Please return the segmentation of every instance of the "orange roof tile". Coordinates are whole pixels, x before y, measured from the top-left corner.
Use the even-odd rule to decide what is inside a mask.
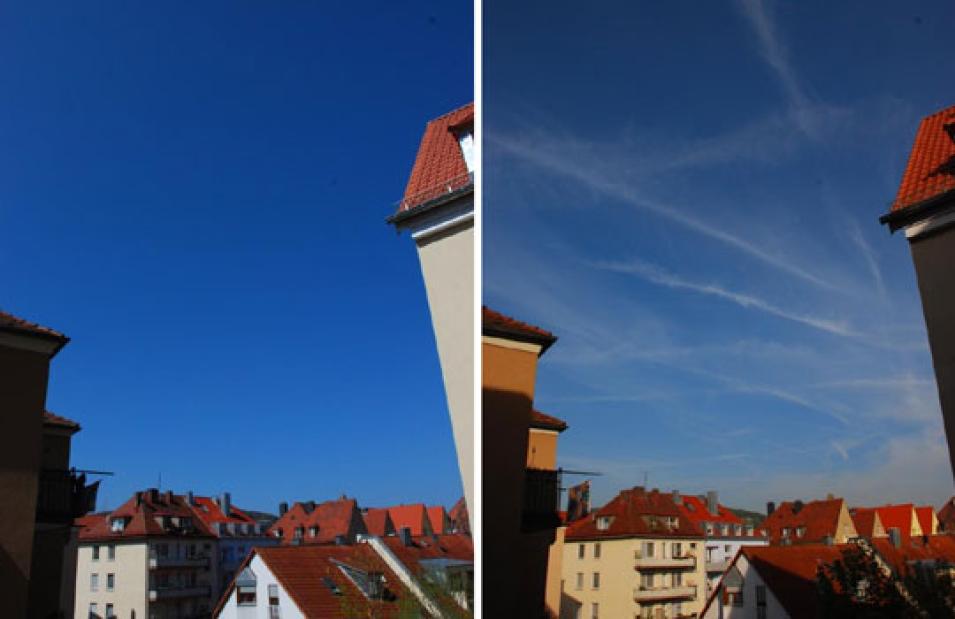
[[[905,568],[906,564],[913,561],[941,560],[955,567],[955,537],[948,535],[929,535],[920,537],[912,537],[903,540],[897,549],[888,538],[883,538],[872,540],[873,546],[878,552],[889,564],[896,573],[900,574]]]
[[[457,134],[460,129],[472,127],[474,120],[474,104],[470,103],[435,119],[427,124],[406,189],[398,210],[399,213],[406,212],[426,204],[449,193],[467,190],[473,186],[458,140]]]
[[[949,533],[955,531],[955,496],[952,496],[938,511],[937,516],[939,520],[940,527],[944,532]]]
[[[531,413],[531,427],[557,431],[562,432],[568,428],[568,424],[564,421],[558,418],[534,409]]]
[[[638,537],[673,537],[702,538],[703,534],[695,524],[682,515],[680,508],[674,503],[672,495],[655,489],[648,492],[641,486],[619,492],[615,498],[599,509],[569,524],[565,534],[565,540]],[[609,517],[609,524],[604,528],[598,528],[598,521],[603,517]],[[668,524],[671,518],[675,518],[676,525]]]
[[[290,544],[296,541],[296,529],[301,529],[300,542],[304,544],[333,544],[341,536],[351,543],[357,534],[368,533],[356,500],[343,497],[337,500],[316,504],[312,502],[297,502],[282,516],[272,524],[268,531],[271,536],[280,533],[284,544]],[[312,535],[315,526],[318,530]]]
[[[878,506],[874,508],[879,515],[880,521],[888,534],[890,528],[898,528],[903,540],[907,540],[912,536],[913,522],[915,517],[913,504],[900,504],[898,505],[892,505]]]
[[[365,525],[369,534],[381,537],[395,534],[396,530],[390,516],[387,508],[368,508],[363,514]]]
[[[6,312],[0,311],[0,331],[6,331],[22,335],[35,336],[59,342],[58,350],[67,343],[69,342],[69,338],[63,334],[50,328],[24,320]]]
[[[931,535],[937,533],[935,525],[935,517],[934,509],[930,506],[917,506],[915,510],[923,535]]]
[[[67,418],[57,415],[49,411],[44,411],[43,416],[43,421],[44,425],[64,428],[70,430],[74,433],[79,431],[81,429],[80,425],[76,422]]]
[[[955,105],[928,116],[922,120],[916,134],[910,157],[895,199],[891,207],[892,213],[918,205],[955,190]]]
[[[401,505],[388,508],[391,519],[394,524],[396,531],[400,532],[402,528],[409,528],[412,536],[429,535],[433,533],[426,509],[425,504],[413,504],[409,505]]]
[[[767,586],[791,617],[813,617],[817,615],[816,596],[816,577],[821,567],[842,559],[842,551],[849,545],[834,545],[810,544],[795,546],[743,546],[740,552],[757,571]]]
[[[541,355],[558,339],[551,332],[507,316],[483,305],[482,310],[482,334],[538,344],[542,346]]]
[[[83,521],[84,526],[79,533],[79,540],[84,541],[117,540],[155,536],[198,537],[215,537],[203,519],[197,518],[184,497],[170,492],[160,492],[155,489],[148,489],[135,495],[111,512],[92,515]],[[162,523],[163,517],[189,518],[193,526],[187,529],[183,528],[166,530]],[[122,531],[112,531],[111,520],[119,518],[125,519],[125,525]]]
[[[844,501],[840,498],[810,501],[798,508],[795,502],[784,502],[771,514],[764,520],[760,527],[769,533],[771,543],[778,544],[783,540],[783,529],[789,529],[789,539],[793,543],[814,543],[821,542],[828,536],[836,538],[838,533],[837,529],[839,517]],[[796,530],[801,527],[806,527],[802,536],[798,536]]]
[[[743,520],[727,508],[721,504],[717,504],[718,513],[714,514],[709,511],[706,498],[694,495],[681,495],[679,506],[682,515],[692,522],[701,525],[707,522],[722,524],[746,526],[746,524]]]
[[[443,506],[432,506],[427,508],[427,513],[433,534],[446,534],[450,533],[451,525],[449,516]]]
[[[874,535],[876,522],[880,522],[877,511],[873,508],[850,508],[850,515],[859,535],[866,538],[872,538]]]
[[[193,510],[197,515],[201,519],[208,524],[217,523],[252,524],[256,523],[255,519],[250,516],[240,509],[233,505],[230,505],[230,514],[226,515],[218,502],[211,497],[199,496],[194,496],[194,501]]]
[[[469,516],[465,499],[461,497],[450,510],[449,515],[452,521],[453,528],[458,532],[470,534]]]

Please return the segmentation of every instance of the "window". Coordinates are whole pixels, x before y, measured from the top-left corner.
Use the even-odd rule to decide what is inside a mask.
[[[269,584],[268,589],[269,619],[280,619],[280,610],[279,601],[278,586],[274,584]]]
[[[681,543],[672,543],[672,558],[678,558],[682,557],[682,547]]]
[[[92,560],[95,561],[99,561],[100,549],[99,545],[94,545],[92,548]]]
[[[796,529],[796,536],[800,538],[804,536],[806,531],[806,527],[802,526],[801,526]]]
[[[94,592],[98,591],[99,580],[98,577],[98,573],[92,573],[90,576],[90,592]]]
[[[106,587],[107,591],[113,591],[115,584],[115,574],[111,573],[107,574]]]
[[[114,607],[112,603],[107,603],[105,606],[105,616],[107,619],[111,619],[115,617],[114,611]]]
[[[583,544],[579,544],[578,547],[578,559],[583,559],[585,556],[585,545]]]
[[[682,586],[682,573],[678,572],[674,572],[672,576],[672,585],[674,588]]]
[[[724,545],[724,552],[729,555],[730,554],[732,554],[731,547],[731,545],[727,544],[728,545]]]
[[[89,603],[89,615],[90,619],[98,619],[98,603]]]
[[[250,587],[246,586],[241,586],[237,588],[237,604],[240,606],[252,606],[256,605],[256,590],[254,586]]]
[[[601,546],[599,542],[594,544],[593,555],[594,559],[599,559],[601,555]]]
[[[608,530],[613,521],[613,517],[609,516],[601,516],[597,518],[596,525],[598,530]]]
[[[681,615],[683,610],[682,607],[682,602],[676,602],[672,604],[671,611],[671,616],[677,617]]]
[[[470,174],[474,169],[474,144],[472,131],[468,130],[460,133],[458,139],[462,154],[466,164],[467,169]]]
[[[599,604],[597,603],[592,603],[591,608],[591,619],[598,619],[599,617]]]
[[[600,576],[599,572],[595,572],[593,573],[592,582],[592,588],[595,589],[599,589],[600,587]]]
[[[114,544],[109,544],[107,547],[107,557],[109,561],[111,561],[115,560],[115,553],[116,549]]]
[[[112,518],[110,524],[111,532],[122,532],[125,527],[125,518]]]
[[[644,542],[644,551],[643,553],[645,557],[650,558],[654,557],[654,542]]]
[[[577,573],[576,584],[576,590],[581,590],[583,589],[583,585],[584,575],[582,572],[578,572],[580,573]]]
[[[653,583],[654,579],[653,574],[643,573],[641,576],[640,581],[641,589],[645,589],[645,590],[653,588]]]
[[[790,530],[788,527],[784,527],[781,532],[782,537],[788,537],[790,532]]]
[[[317,526],[312,526],[310,527],[309,528],[309,537],[313,537],[311,538],[317,537],[319,531],[319,527]]]

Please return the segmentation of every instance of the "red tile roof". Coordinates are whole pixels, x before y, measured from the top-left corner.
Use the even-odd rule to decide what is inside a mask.
[[[374,550],[365,544],[346,546],[257,547],[249,555],[237,574],[258,554],[305,617],[327,617],[331,619],[358,616],[370,616],[386,618],[398,617],[402,599],[413,599],[413,595],[402,585],[398,577],[377,554]],[[384,575],[387,587],[397,598],[390,601],[380,601],[368,600],[353,582],[338,568],[338,563],[367,572],[378,572]],[[212,615],[216,616],[229,598],[235,586],[234,578]],[[336,595],[324,582],[325,577],[331,579],[343,595]]]
[[[450,510],[449,515],[452,521],[453,528],[458,532],[470,534],[470,527],[467,506],[464,497],[461,497]]]
[[[939,520],[940,528],[947,533],[955,532],[955,496],[953,496],[939,509],[937,515]]]
[[[482,334],[494,336],[540,344],[542,346],[541,355],[558,339],[551,332],[507,316],[483,305],[482,310]]]
[[[199,496],[195,496],[194,499],[193,511],[207,524],[220,523],[247,524],[254,525],[256,520],[234,505],[230,505],[230,514],[226,515],[217,501],[211,497]]]
[[[474,554],[473,541],[470,535],[458,534],[413,537],[411,545],[405,546],[399,537],[394,536],[382,539],[386,544],[406,565],[410,564],[405,558],[411,558],[414,562],[425,559],[445,558],[466,561],[473,561]]]
[[[725,524],[731,526],[730,536],[735,536],[731,527],[740,526],[746,529],[747,523],[722,504],[717,504],[717,515],[709,511],[706,498],[694,495],[681,495],[679,507],[681,514],[691,522],[702,528],[705,523]],[[724,537],[718,530],[716,536]]]
[[[792,543],[816,543],[821,542],[828,536],[835,538],[839,537],[837,529],[839,517],[844,501],[840,498],[806,502],[798,510],[795,502],[784,502],[770,515],[761,523],[760,528],[767,530],[772,544],[780,544],[783,538],[783,529],[789,529],[789,538]],[[805,527],[805,531],[802,536],[797,536],[796,530],[801,527]]]
[[[95,514],[83,520],[84,527],[79,533],[79,540],[84,541],[104,541],[153,536],[198,537],[215,537],[206,523],[196,516],[183,496],[151,489],[139,492],[112,512]],[[192,526],[188,528],[178,528],[164,529],[162,522],[164,517],[179,518],[189,518]],[[112,532],[111,521],[120,518],[124,519],[125,525],[122,531]]]
[[[531,413],[531,427],[536,428],[551,430],[562,432],[568,428],[568,424],[564,421],[558,418],[534,409]]]
[[[316,504],[312,502],[303,503],[297,502],[269,528],[269,534],[276,535],[280,532],[284,544],[294,543],[296,529],[302,529],[301,544],[333,544],[340,535],[352,543],[358,533],[368,533],[356,500],[344,497],[337,500]],[[311,535],[313,527],[318,527],[315,535]]]
[[[586,517],[576,520],[568,525],[565,536],[566,540],[639,537],[677,537],[702,538],[703,534],[697,526],[682,515],[671,494],[654,489],[648,492],[643,487],[635,487],[621,492],[607,504]],[[610,517],[610,523],[605,529],[598,528],[598,521],[603,517]],[[671,518],[675,518],[676,525],[667,524]]]
[[[399,213],[414,209],[447,194],[468,189],[474,185],[467,168],[458,140],[457,131],[473,126],[474,118],[474,104],[470,103],[431,121],[427,125],[418,150],[416,159],[403,198],[398,209]]]
[[[937,560],[945,561],[950,565],[955,566],[955,537],[947,535],[931,535],[922,537],[912,537],[903,541],[897,549],[888,538],[881,538],[872,540],[872,545],[898,575],[904,571],[906,563],[914,561]]]
[[[371,508],[366,510],[363,515],[366,528],[369,534],[381,537],[395,534],[396,530],[390,516],[387,508]]]
[[[891,209],[892,213],[911,207],[955,190],[955,105],[928,116],[921,121],[901,183]]]
[[[448,514],[443,506],[432,506],[427,508],[427,513],[433,534],[447,534],[451,532],[451,523]]]
[[[424,504],[413,504],[409,505],[401,505],[388,508],[391,519],[394,524],[396,531],[400,532],[402,528],[409,528],[412,536],[419,536],[432,534],[431,524]]]
[[[887,534],[891,528],[898,528],[903,540],[907,540],[912,536],[913,523],[917,521],[915,517],[914,508],[914,504],[901,504],[897,505],[889,505],[874,507]]]
[[[923,535],[932,535],[938,532],[935,521],[936,520],[934,510],[931,506],[917,506],[915,510]]]
[[[49,411],[44,411],[43,420],[44,425],[48,426],[64,428],[70,430],[74,433],[79,431],[81,429],[80,425],[76,422],[67,418],[57,415]]]
[[[823,565],[828,565],[842,558],[842,551],[849,545],[833,545],[811,544],[813,545],[759,547],[755,546],[743,546],[740,552],[756,570],[769,589],[791,617],[815,617],[818,611],[816,599],[816,577]]]
[[[50,328],[24,320],[6,312],[0,311],[0,331],[6,331],[22,335],[35,336],[55,341],[60,343],[58,350],[64,345],[69,342],[69,338],[63,334]]]
[[[870,539],[874,536],[876,523],[881,524],[884,532],[884,526],[878,516],[877,510],[873,508],[850,508],[850,514],[857,531],[860,536]],[[886,535],[880,532],[880,537]]]

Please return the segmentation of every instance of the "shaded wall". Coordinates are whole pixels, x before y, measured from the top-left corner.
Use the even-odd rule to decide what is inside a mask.
[[[48,355],[0,345],[0,415],[3,430],[0,434],[0,551],[0,582],[3,588],[3,617],[23,617],[27,615],[28,587],[31,568],[39,468],[41,455],[42,417],[45,405],[49,363]]]

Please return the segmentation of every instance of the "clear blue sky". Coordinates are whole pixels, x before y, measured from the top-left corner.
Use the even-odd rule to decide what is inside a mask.
[[[275,511],[280,500],[321,500],[347,493],[366,505],[421,501],[451,505],[462,493],[421,274],[412,240],[399,236],[383,221],[402,194],[426,121],[471,100],[473,88],[472,6],[469,2],[363,3],[225,2],[5,3],[0,12],[0,266],[3,272],[1,308],[65,332],[73,340],[52,363],[48,408],[82,423],[71,458],[76,467],[115,471],[102,485],[100,506],[113,507],[139,488],[155,485],[161,472],[164,488],[213,494],[229,489],[237,506]]]
[[[604,471],[593,487],[597,503],[648,476],[649,485],[694,492],[717,489],[726,503],[763,510],[767,500],[824,497],[828,491],[858,502],[917,501],[939,505],[954,492],[919,298],[906,240],[878,225],[897,189],[919,119],[954,102],[955,8],[950,2],[902,3],[750,2],[485,2],[484,116],[485,120],[484,298],[496,308],[554,331],[562,339],[544,356],[538,377],[537,405],[569,422],[558,452],[563,467]]]

